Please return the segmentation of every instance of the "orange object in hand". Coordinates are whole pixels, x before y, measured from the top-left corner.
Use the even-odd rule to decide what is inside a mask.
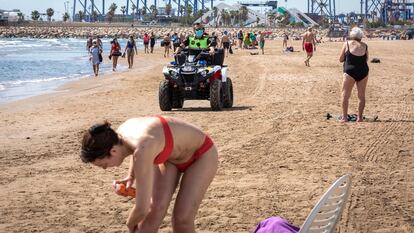
[[[114,184],[115,191],[117,194],[122,196],[135,198],[136,194],[136,189],[132,187],[129,187],[127,190],[125,184],[121,183],[117,183],[119,184]]]

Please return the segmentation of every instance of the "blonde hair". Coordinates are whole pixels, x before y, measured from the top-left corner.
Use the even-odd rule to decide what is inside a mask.
[[[356,27],[352,28],[352,29],[349,34],[350,38],[351,39],[360,40],[364,37],[364,33],[359,27]]]

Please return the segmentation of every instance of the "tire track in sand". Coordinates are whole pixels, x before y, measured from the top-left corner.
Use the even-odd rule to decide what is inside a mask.
[[[399,137],[403,137],[407,135],[412,129],[414,125],[412,122],[413,120],[412,108],[407,105],[386,127],[386,129],[377,135],[375,140],[371,143],[369,147],[365,152],[363,156],[364,160],[372,162],[376,162],[381,161],[388,158],[385,158],[379,154],[380,150],[386,147],[391,143],[389,139],[393,134],[395,132],[403,132]],[[351,193],[346,211],[343,215],[343,220],[345,223],[345,227],[344,232],[351,232],[349,224],[352,215],[351,213],[353,209],[358,208],[364,205],[360,198],[363,194],[363,190],[356,188],[359,186],[354,184],[354,187]],[[391,174],[391,170],[386,177],[386,178],[390,183],[392,179]],[[398,161],[391,158],[387,159],[392,163],[398,163]],[[353,174],[356,177],[361,177],[356,173],[362,173],[362,171],[359,171]],[[403,211],[407,216],[411,216],[408,213]],[[408,177],[405,178],[408,180]]]
[[[410,119],[409,109],[406,106],[403,111],[399,112],[394,120],[384,126],[386,129],[377,135],[374,136],[375,140],[370,144],[368,148],[365,152],[363,156],[364,160],[372,162],[377,162],[384,159],[384,155],[380,154],[380,150],[387,146],[386,145],[390,143],[389,137],[393,135],[394,132],[398,131],[402,131],[405,136],[408,132],[409,127],[405,127],[403,123]]]

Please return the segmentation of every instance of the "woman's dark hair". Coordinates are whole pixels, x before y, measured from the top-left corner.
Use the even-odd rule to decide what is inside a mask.
[[[94,125],[88,130],[83,135],[81,152],[80,156],[82,161],[86,163],[92,162],[97,159],[101,159],[110,156],[110,151],[112,147],[120,142],[118,135],[110,126],[109,122],[105,121],[104,123]]]

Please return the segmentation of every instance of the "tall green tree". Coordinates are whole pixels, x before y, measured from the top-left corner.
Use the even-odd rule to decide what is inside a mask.
[[[71,17],[70,16],[67,12],[63,14],[63,20],[64,22],[69,21],[67,20]]]
[[[147,10],[144,6],[141,10],[141,15],[144,16],[147,14]]]
[[[80,10],[78,13],[79,17],[79,21],[82,22],[84,18],[85,14],[84,12]]]
[[[186,23],[189,24],[190,19],[191,15],[193,12],[193,8],[189,3],[186,7]]]
[[[18,15],[18,19],[19,21],[23,21],[24,19],[23,13],[22,12],[18,12],[17,15]]]
[[[123,16],[122,21],[124,21],[125,20],[126,6],[121,6],[120,9],[121,13],[122,11]]]
[[[245,23],[245,22],[248,18],[248,14],[249,12],[246,6],[241,6],[239,10],[240,18],[242,22],[242,27]]]
[[[31,12],[31,16],[32,20],[37,21],[38,21],[40,17],[40,13],[36,10],[35,10]]]
[[[168,3],[167,5],[166,3],[165,10],[166,14],[169,15],[171,14],[172,9],[172,5]]]
[[[121,6],[120,8],[120,12],[121,11],[124,16],[126,11],[126,6]]]
[[[54,10],[52,8],[48,8],[46,11],[47,18],[50,23],[52,17],[54,14]]]
[[[132,14],[134,17],[132,18],[135,18],[137,7],[135,4],[132,4],[131,8],[132,10]]]
[[[156,19],[158,14],[158,10],[156,6],[155,5],[151,5],[150,8],[151,13],[151,17],[154,19]]]
[[[112,22],[114,15],[115,17],[115,12],[118,6],[114,3],[112,3],[109,8],[108,11],[107,15],[109,23],[110,22]]]
[[[94,21],[95,23],[98,19],[98,12],[95,10],[93,10],[91,15],[93,23]]]

